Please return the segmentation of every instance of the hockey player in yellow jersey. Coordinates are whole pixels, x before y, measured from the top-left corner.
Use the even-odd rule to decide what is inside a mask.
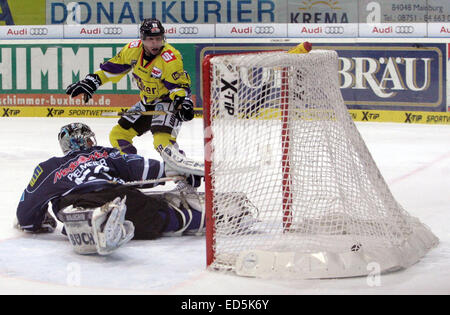
[[[140,26],[140,39],[129,43],[115,56],[101,65],[99,70],[92,74],[88,74],[85,79],[67,86],[66,93],[74,97],[84,93],[84,101],[87,102],[100,85],[110,82],[116,83],[130,71],[140,91],[140,101],[131,107],[129,111],[139,111],[160,110],[165,111],[168,115],[156,115],[152,116],[136,114],[137,115],[122,116],[110,132],[110,141],[113,146],[119,149],[122,153],[129,154],[137,153],[137,149],[133,145],[133,138],[144,134],[150,130],[153,135],[153,146],[165,159],[164,152],[166,148],[166,155],[178,155],[183,153],[179,151],[176,141],[177,135],[182,122],[192,120],[194,116],[193,104],[190,98],[191,94],[190,86],[191,82],[188,73],[184,70],[182,57],[179,51],[165,41],[165,29],[158,19],[145,19]]]

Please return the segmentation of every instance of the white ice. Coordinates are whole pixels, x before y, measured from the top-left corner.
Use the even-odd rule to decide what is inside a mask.
[[[420,261],[408,269],[375,277],[361,277],[345,279],[289,281],[256,279],[220,274],[206,270],[205,242],[203,237],[164,238],[153,241],[132,241],[109,257],[79,256],[73,253],[65,237],[57,232],[49,235],[26,235],[12,228],[16,208],[23,190],[28,183],[37,164],[55,155],[60,155],[57,134],[62,125],[75,121],[86,122],[96,133],[99,144],[109,145],[108,136],[110,130],[115,123],[115,119],[21,118],[0,118],[0,294],[223,294],[440,294],[450,294],[450,125],[418,125],[387,123],[357,123],[358,128],[366,142],[378,166],[396,198],[408,212],[430,227],[440,240],[438,247],[432,250]],[[190,157],[201,159],[203,154],[203,128],[201,119],[195,119],[183,126],[179,139],[180,144]],[[142,155],[159,159],[152,147],[152,135],[147,135],[137,139],[136,146]]]

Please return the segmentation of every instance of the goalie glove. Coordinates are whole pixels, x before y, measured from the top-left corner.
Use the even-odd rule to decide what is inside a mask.
[[[194,114],[193,103],[190,99],[178,96],[175,96],[173,103],[173,106],[177,111],[175,115],[178,120],[183,121],[189,121],[193,119],[194,118]]]
[[[96,74],[88,74],[85,79],[70,85],[66,88],[66,94],[70,95],[72,98],[77,96],[84,93],[84,102],[87,103],[92,97],[92,96],[101,84],[100,77]]]

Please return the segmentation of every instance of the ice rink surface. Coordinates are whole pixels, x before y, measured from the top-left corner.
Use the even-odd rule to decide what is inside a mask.
[[[344,279],[287,281],[246,278],[221,274],[205,270],[206,253],[204,237],[163,238],[152,241],[133,241],[110,256],[79,256],[74,253],[65,237],[59,233],[61,225],[54,234],[42,235],[24,234],[12,228],[15,211],[21,195],[31,178],[37,164],[55,155],[61,155],[56,135],[62,125],[77,121],[87,123],[95,131],[99,145],[109,146],[108,135],[116,120],[107,118],[102,119],[34,118],[0,118],[0,276],[0,294],[192,294],[207,295],[222,294],[255,295],[270,294],[279,295],[302,294],[450,294],[450,126],[440,125],[419,125],[384,123],[357,123],[358,128],[397,201],[411,214],[430,227],[441,242],[421,260],[410,268],[385,275]],[[203,125],[201,119],[196,119],[183,125],[179,139],[180,147],[192,158],[201,159],[203,155]],[[148,134],[135,140],[140,155],[160,159],[152,146],[152,136]]]

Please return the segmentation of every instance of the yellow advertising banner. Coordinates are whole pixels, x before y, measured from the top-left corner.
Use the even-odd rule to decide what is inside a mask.
[[[90,106],[13,106],[11,107],[5,107],[1,108],[0,117],[77,117],[106,118],[111,117],[115,118],[119,117],[108,115],[108,113],[115,112],[119,113],[127,110],[130,107],[98,106],[94,107]],[[450,125],[450,113],[436,112],[400,111],[361,110],[349,110],[350,115],[354,121],[365,122],[389,122],[419,124],[445,124]],[[276,119],[280,114],[278,110],[267,110],[255,119]],[[319,117],[323,117],[323,113],[317,116],[318,113],[311,115],[306,114],[302,116],[307,120]],[[201,109],[196,110],[196,118],[202,118]]]
[[[88,117],[92,118],[111,117],[116,118],[119,116],[113,116],[105,114],[106,113],[116,112],[119,113],[127,110],[127,107],[91,107],[69,106],[43,107],[45,106],[16,106],[14,107],[3,107],[0,116],[3,117],[69,117]]]
[[[354,121],[365,122],[391,122],[417,124],[446,124],[450,125],[450,112],[436,112],[414,111],[400,111],[378,110],[352,110],[348,110],[351,117]],[[297,110],[298,119],[310,121],[319,120],[336,120],[336,113],[331,110]],[[266,109],[261,111],[258,116],[254,117],[256,119],[279,119],[281,114],[280,109]]]
[[[440,112],[430,112],[408,111],[392,111],[370,110],[349,110],[350,114],[354,121],[381,122],[415,123],[416,124],[450,124],[450,113]]]

